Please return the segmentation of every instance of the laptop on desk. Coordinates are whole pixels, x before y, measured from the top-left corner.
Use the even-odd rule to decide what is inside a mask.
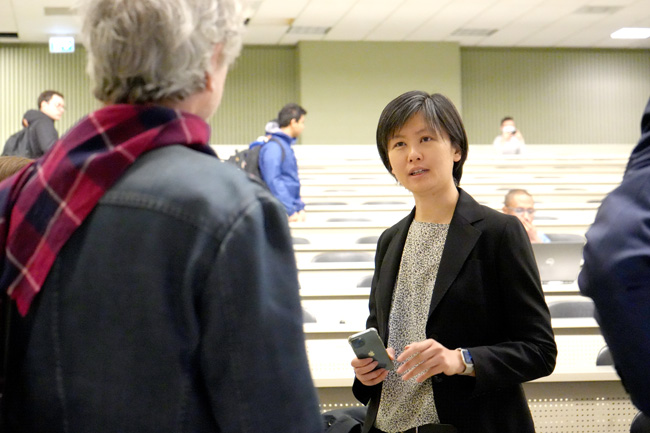
[[[551,242],[549,243],[533,243],[532,245],[536,261],[539,271],[542,283],[553,281],[568,283],[573,283],[577,278],[581,268],[583,256],[583,242]]]

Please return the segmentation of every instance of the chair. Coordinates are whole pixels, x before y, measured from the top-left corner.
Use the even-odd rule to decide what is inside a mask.
[[[639,411],[634,418],[631,424],[630,433],[650,433],[650,416],[647,415],[640,411]]]
[[[585,236],[578,234],[556,233],[545,233],[548,238],[553,242],[580,242],[585,243]]]
[[[312,258],[311,262],[374,262],[374,254],[367,252],[357,252],[335,251],[329,251],[318,254]]]
[[[294,245],[301,244],[310,244],[310,242],[308,239],[300,237],[292,237],[292,242]]]
[[[613,365],[613,361],[611,353],[607,345],[604,345],[600,350],[597,356],[596,364],[597,366],[604,365]]]
[[[370,236],[365,236],[360,238],[355,242],[358,244],[375,244],[378,242],[379,236],[377,235],[372,235]]]
[[[360,433],[365,419],[367,408],[366,406],[360,406],[356,407],[342,408],[332,410],[322,413],[324,428],[324,433]]]
[[[594,317],[594,312],[595,310],[593,301],[587,298],[583,300],[562,300],[553,302],[548,305],[550,313],[552,318],[579,318]]]
[[[368,275],[362,278],[357,285],[358,288],[370,288],[372,283],[373,275],[371,274],[372,275]]]

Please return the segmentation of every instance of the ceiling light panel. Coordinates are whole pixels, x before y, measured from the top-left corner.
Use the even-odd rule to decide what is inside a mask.
[[[611,39],[646,39],[650,37],[650,28],[646,27],[624,27],[610,34]]]

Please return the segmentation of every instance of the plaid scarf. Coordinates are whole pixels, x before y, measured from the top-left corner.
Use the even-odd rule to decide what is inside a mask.
[[[207,144],[210,132],[207,123],[197,116],[158,106],[112,105],[99,110],[82,119],[45,155],[0,184],[0,251],[5,252],[1,259],[0,287],[17,303],[19,312],[25,316],[33,299],[40,290],[60,250],[93,209],[103,195],[138,157],[148,151],[168,145],[184,145],[207,154],[216,155]]]

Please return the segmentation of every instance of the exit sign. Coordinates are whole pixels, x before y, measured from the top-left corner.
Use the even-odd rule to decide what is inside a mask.
[[[75,51],[75,42],[74,37],[49,37],[49,49],[50,53],[71,53]]]

